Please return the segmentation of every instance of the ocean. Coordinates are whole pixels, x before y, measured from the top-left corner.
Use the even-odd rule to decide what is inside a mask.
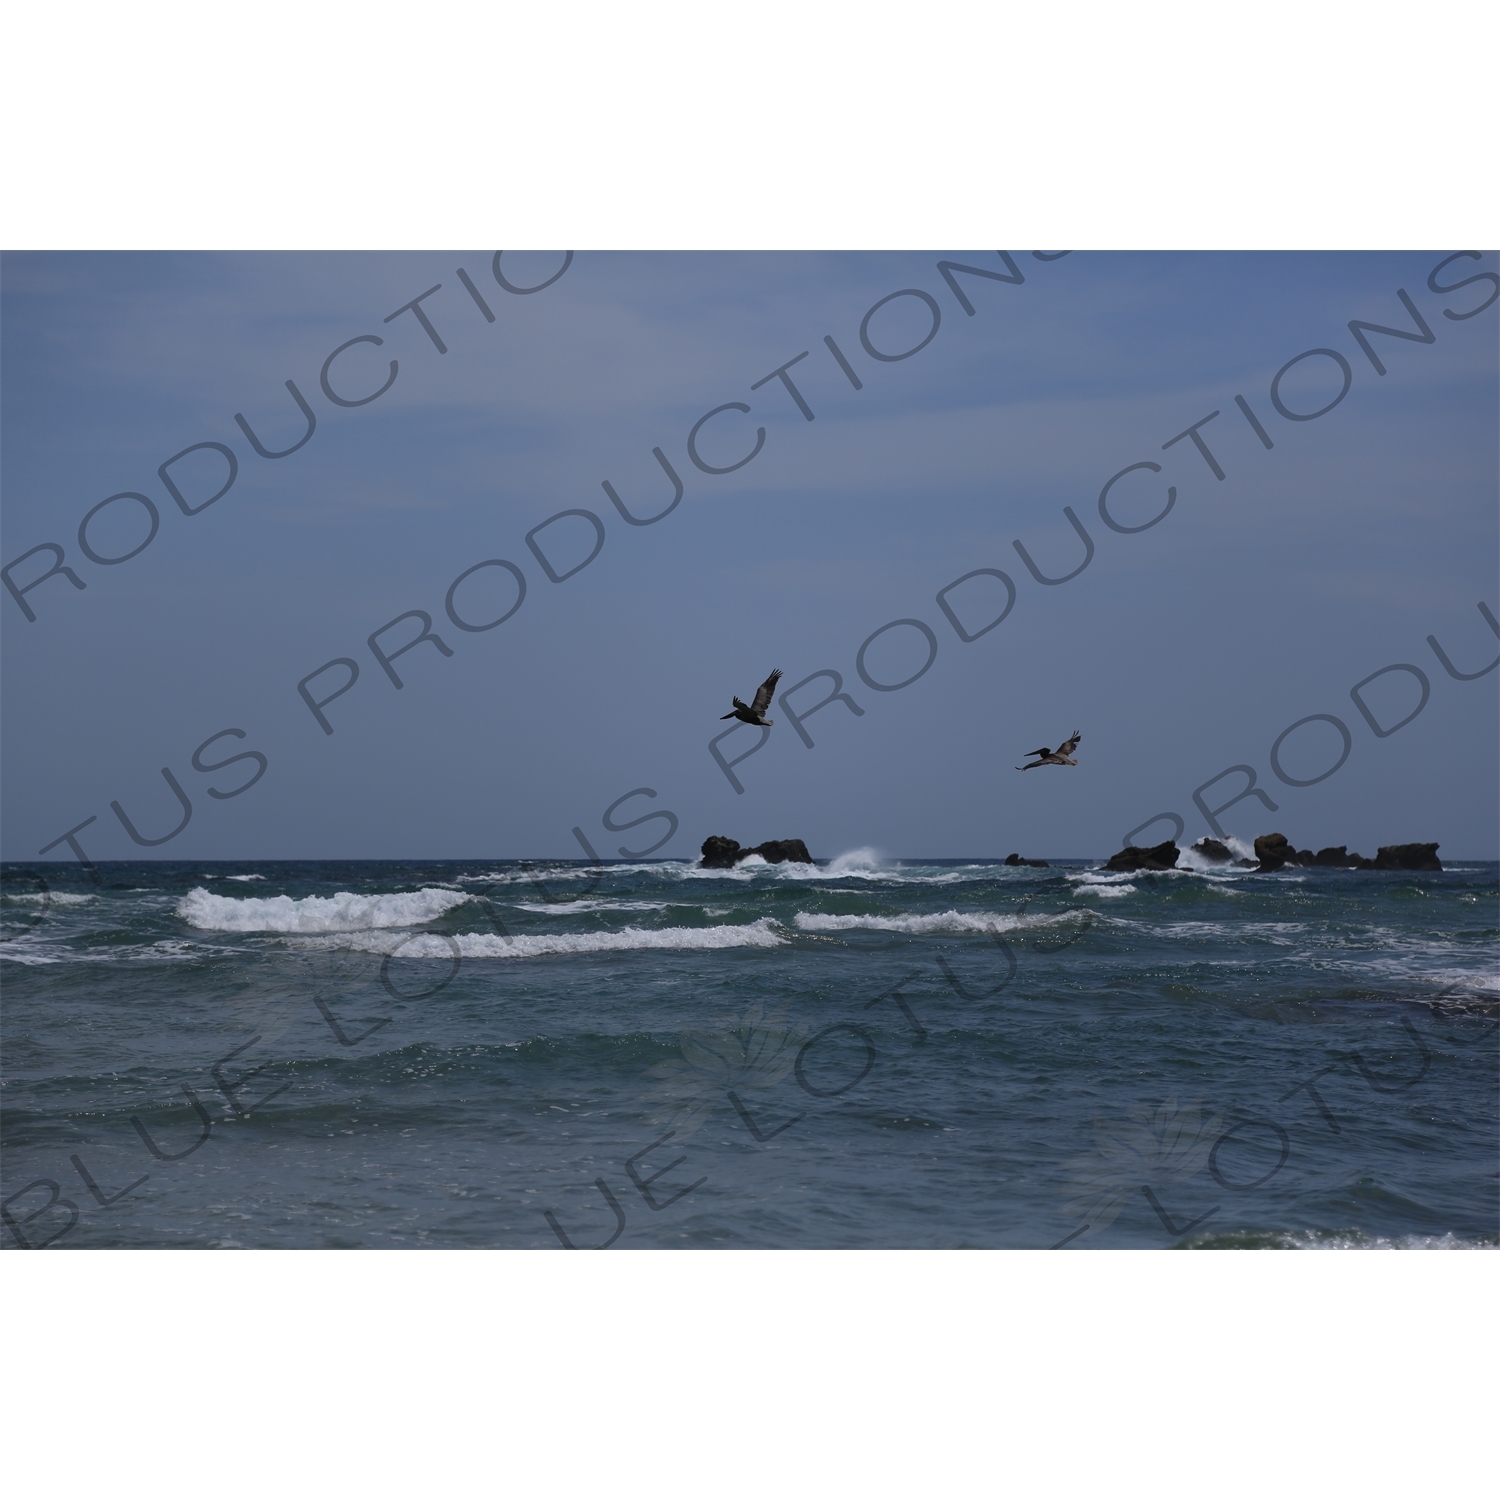
[[[564,861],[135,863],[5,867],[3,892],[3,1099],[0,1172],[5,1248],[659,1248],[664,1247],[1493,1248],[1500,1239],[1497,1064],[1500,1059],[1499,866],[1459,862],[1438,873],[1211,867],[1186,850],[1180,870],[1116,876],[1089,859],[1013,868],[994,860],[900,860],[859,849],[828,862],[701,871],[682,861],[588,865]]]

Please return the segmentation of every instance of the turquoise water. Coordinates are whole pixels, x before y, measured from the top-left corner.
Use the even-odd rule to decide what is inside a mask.
[[[1197,870],[1115,877],[1082,860],[1019,870],[990,862],[885,862],[862,850],[828,864],[701,872],[679,862],[588,867],[560,862],[112,864],[95,885],[72,866],[5,870],[3,1157],[6,1247],[668,1247],[1493,1247],[1497,1242],[1497,866],[1461,863],[1441,873]]]

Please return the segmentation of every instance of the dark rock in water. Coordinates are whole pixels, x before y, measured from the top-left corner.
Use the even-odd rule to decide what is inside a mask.
[[[1259,862],[1257,868],[1262,871],[1273,871],[1281,869],[1296,853],[1295,848],[1290,846],[1285,836],[1279,833],[1274,833],[1257,837],[1254,842],[1254,850]]]
[[[1048,861],[1021,858],[1018,853],[1012,853],[1005,859],[1004,864],[1008,866],[1026,866],[1046,868],[1050,867]]]
[[[1351,855],[1347,853],[1346,846],[1332,846],[1319,850],[1312,858],[1311,863],[1314,868],[1357,868],[1361,862],[1361,858],[1358,854]]]
[[[701,868],[722,869],[732,868],[738,859],[749,851],[742,851],[737,841],[720,836],[710,836],[701,846]]]
[[[701,847],[700,867],[710,869],[728,869],[752,855],[758,855],[768,863],[794,862],[807,863],[813,862],[804,842],[799,839],[767,841],[753,848],[742,848],[737,841],[721,836],[710,836]]]
[[[1422,844],[1413,843],[1393,846],[1381,846],[1373,863],[1374,868],[1384,870],[1443,870],[1442,865],[1436,854],[1438,843]]]
[[[1273,833],[1256,838],[1254,846],[1257,857],[1255,868],[1264,871],[1278,870],[1288,865],[1304,868],[1314,866],[1318,857],[1310,850],[1298,850],[1281,834]]]
[[[758,854],[768,863],[792,862],[807,863],[813,862],[804,842],[799,839],[767,841],[752,849],[742,851],[738,857],[743,858],[753,854]]]
[[[1227,863],[1233,858],[1232,854],[1226,845],[1219,841],[1205,837],[1199,843],[1192,846],[1192,851],[1204,858],[1219,863]]]
[[[1168,840],[1157,846],[1146,848],[1128,846],[1112,856],[1105,865],[1106,870],[1118,872],[1131,872],[1141,870],[1168,870],[1176,866],[1180,851],[1173,841]]]
[[[1313,868],[1371,869],[1376,867],[1375,862],[1364,858],[1356,852],[1348,852],[1345,846],[1330,846],[1321,849],[1307,861]]]
[[[1276,842],[1282,836],[1270,835],[1256,841],[1257,854],[1261,856],[1260,869],[1280,868],[1280,864],[1267,863],[1268,859],[1305,867],[1362,870],[1376,869],[1391,870],[1439,870],[1443,868],[1436,854],[1438,844],[1411,844],[1380,847],[1376,859],[1370,860],[1342,846],[1331,846],[1312,852],[1278,848]]]

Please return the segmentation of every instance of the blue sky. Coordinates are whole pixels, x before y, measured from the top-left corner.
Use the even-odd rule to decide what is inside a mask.
[[[1278,811],[1244,800],[1218,820],[1243,839],[1276,828],[1300,846],[1440,840],[1445,856],[1496,858],[1496,674],[1455,682],[1426,643],[1435,634],[1460,670],[1476,671],[1500,650],[1476,603],[1497,611],[1497,306],[1463,319],[1493,288],[1430,291],[1437,252],[1013,254],[1023,285],[959,276],[971,317],[936,268],[942,258],[1003,272],[995,251],[579,254],[545,291],[516,297],[494,281],[491,253],[9,254],[0,263],[3,561],[56,541],[88,588],[54,577],[4,610],[4,856],[24,860],[76,823],[93,858],[577,856],[576,824],[602,855],[654,842],[667,823],[609,832],[603,810],[636,787],[617,822],[669,809],[680,825],[659,856],[688,856],[707,835],[804,838],[819,857],[866,845],[893,856],[1103,855],[1154,813],[1176,811],[1192,840],[1209,831],[1191,793],[1229,765],[1250,764]],[[748,696],[773,665],[792,683],[827,668],[864,714],[834,704],[808,719],[809,751],[783,715],[734,790],[706,750],[733,693]],[[529,591],[511,620],[484,634],[453,629],[443,599],[460,572],[491,557],[519,566]],[[150,547],[115,567],[82,558],[77,527],[90,507],[125,490],[150,496],[161,518]],[[1272,409],[1270,381],[1297,354],[1338,350],[1353,373],[1347,397],[1316,421],[1289,422]],[[931,668],[900,692],[872,691],[855,672],[859,645],[883,624],[922,619],[939,643]],[[1307,788],[1276,779],[1269,750],[1283,729],[1314,713],[1344,721],[1351,751],[1337,773]],[[911,358],[879,362],[861,347],[860,320],[882,297],[923,290],[942,315],[933,339]],[[1008,619],[973,643],[960,642],[935,601],[937,590],[979,567],[1009,574],[1017,597]],[[189,518],[171,501],[156,466],[206,440],[235,450],[239,477],[224,498]],[[562,583],[550,583],[523,538],[551,515],[579,507],[599,516],[606,539],[595,560]],[[1425,672],[1431,697],[1410,724],[1377,738],[1349,698],[1353,684],[1396,662]],[[423,644],[399,659],[396,691],[365,638],[407,610],[426,610],[452,656]],[[362,669],[323,733],[295,690],[299,679],[337,656]],[[1316,720],[1284,741],[1282,770],[1308,781],[1338,758],[1340,731]],[[876,348],[906,349],[932,326],[926,302],[905,296],[870,319]],[[1317,355],[1284,377],[1284,403],[1309,412],[1338,394],[1337,364]],[[903,626],[870,647],[870,675],[893,683],[923,665],[924,638]],[[256,787],[224,801],[249,763],[207,776],[191,768],[194,748],[230,726],[207,760],[254,748],[270,763]],[[302,435],[285,380],[294,380],[318,418],[307,446],[279,461],[256,457],[233,418],[239,411],[273,448]],[[96,552],[125,552],[145,537],[143,509],[124,500],[89,527]],[[1373,335],[1381,377],[1348,330],[1350,318],[1409,329],[1402,288],[1436,336],[1430,345]],[[671,498],[655,445],[685,482],[683,503],[655,526],[627,527],[600,488],[606,478],[641,515]],[[399,361],[392,388],[367,406],[338,408],[319,389],[322,362],[340,343],[370,333],[336,362],[335,389],[371,391]],[[147,837],[168,832],[182,816],[160,767],[168,766],[192,801],[192,821],[167,844],[138,849],[109,807],[117,799]],[[1023,751],[1082,730],[1079,768],[1018,775]],[[1398,671],[1366,690],[1383,725],[1416,707],[1417,678]],[[1147,522],[1172,484],[1177,504],[1150,530],[1121,535],[1099,519],[1103,482],[1145,460],[1110,496],[1122,524]],[[753,461],[723,476],[694,467],[685,440],[699,417],[738,401],[703,430],[702,457],[725,466],[767,434]],[[1072,507],[1097,550],[1069,583],[1038,585],[1012,543],[1056,576],[1084,556],[1062,508]],[[465,608],[504,610],[514,596],[496,569],[466,584]],[[507,255],[501,267],[517,285],[545,280],[562,253]],[[817,418],[808,423],[779,382],[751,385],[806,349],[791,374]],[[190,499],[223,482],[202,452],[179,466]],[[424,306],[449,351],[441,355],[411,314],[382,319],[439,282]],[[1202,433],[1227,477],[1218,481],[1190,441],[1161,445],[1216,409]],[[1489,254],[1447,266],[1442,285],[1497,268]],[[563,556],[589,524],[561,521],[546,537]],[[1268,451],[1233,404],[1242,393],[1276,445]],[[864,384],[856,392],[823,345],[833,336]],[[495,314],[487,323],[455,274],[462,266]],[[983,622],[986,598],[954,593],[961,616]],[[39,554],[14,571],[23,585],[49,562]]]

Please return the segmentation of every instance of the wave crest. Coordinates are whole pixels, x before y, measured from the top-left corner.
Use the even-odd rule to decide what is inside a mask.
[[[215,895],[197,886],[179,901],[175,914],[189,925],[204,931],[294,933],[314,934],[408,927],[431,921],[450,909],[473,899],[469,894],[436,887],[425,887],[417,891],[371,896],[340,892],[329,898],[313,896],[298,898],[286,896],[237,898]]]
[[[863,930],[914,934],[937,933],[992,933],[1044,927],[1076,918],[1078,911],[1043,915],[1021,916],[989,912],[962,912],[951,910],[941,913],[900,915],[840,915],[797,912],[794,923],[803,931],[824,932]]]
[[[615,932],[504,936],[489,933],[423,934],[409,938],[364,933],[337,945],[330,939],[317,946],[338,946],[371,953],[398,954],[401,959],[436,959],[452,963],[455,943],[461,958],[522,958],[570,954],[650,950],[712,950],[745,947],[776,947],[786,943],[773,919],[763,918],[751,924],[647,929],[628,927]]]

